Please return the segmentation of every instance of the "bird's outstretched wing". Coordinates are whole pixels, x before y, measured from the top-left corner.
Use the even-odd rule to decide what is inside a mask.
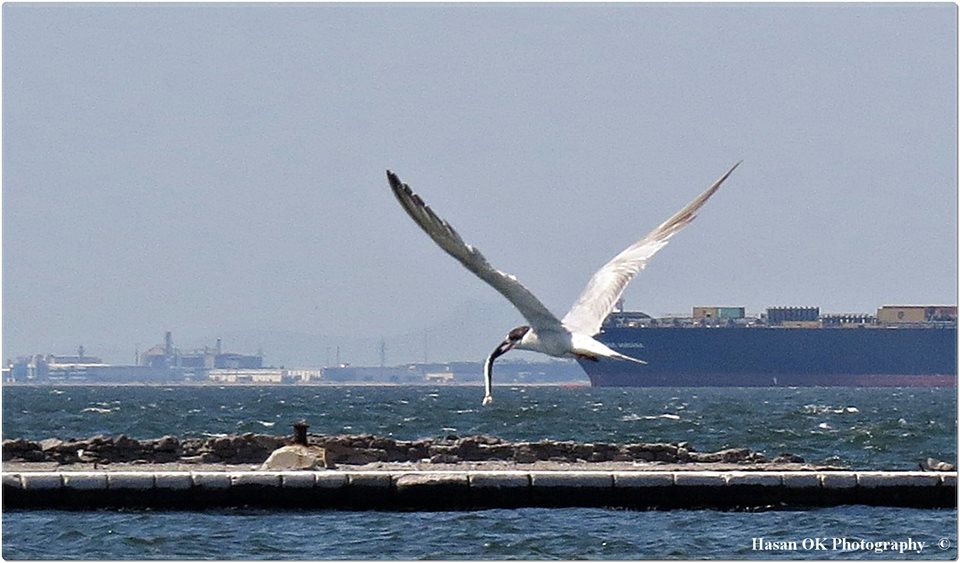
[[[670,238],[693,220],[697,212],[741,162],[738,162],[712,185],[694,200],[646,236],[617,255],[593,275],[579,298],[562,320],[562,324],[572,332],[590,335],[599,333],[603,321],[612,310],[615,303],[620,297],[628,283],[646,266],[648,260],[658,251],[665,246]]]
[[[394,195],[411,218],[432,238],[434,242],[468,269],[505,296],[522,314],[536,332],[564,331],[560,321],[526,288],[513,276],[497,269],[490,265],[478,249],[464,242],[460,236],[446,221],[441,218],[416,194],[392,172],[388,170],[387,176]]]

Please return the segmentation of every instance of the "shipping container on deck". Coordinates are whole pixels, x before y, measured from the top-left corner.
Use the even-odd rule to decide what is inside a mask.
[[[877,317],[880,322],[886,324],[911,323],[938,322],[957,322],[957,306],[935,306],[899,305],[897,306],[883,306],[878,309]]]
[[[712,306],[710,307],[694,307],[692,317],[695,319],[741,319],[745,317],[745,307],[728,307]]]

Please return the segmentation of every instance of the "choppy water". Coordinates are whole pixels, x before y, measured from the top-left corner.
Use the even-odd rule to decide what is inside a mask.
[[[493,408],[480,408],[481,390],[469,387],[3,387],[3,437],[88,437],[100,433],[145,438],[248,432],[289,434],[291,422],[305,417],[317,433],[371,433],[405,439],[446,435],[492,434],[509,440],[553,439],[618,442],[647,441],[689,442],[701,451],[744,446],[771,456],[787,451],[814,461],[867,469],[911,469],[928,456],[956,463],[957,401],[954,389],[607,389],[547,387],[500,387]],[[213,511],[205,512],[110,512],[12,511],[3,514],[3,557],[9,559],[598,559],[723,558],[956,559],[957,510],[915,510],[856,506],[793,512],[738,513],[713,511],[636,512],[595,509],[536,509],[438,513]],[[803,539],[837,538],[926,542],[922,553],[802,549]],[[797,551],[752,550],[754,537],[775,541],[797,541]],[[945,551],[936,545],[942,539],[950,543]]]
[[[952,462],[956,459],[957,399],[955,389],[751,388],[607,389],[583,387],[504,387],[496,389],[492,407],[480,408],[481,389],[472,387],[3,387],[3,438],[86,438],[97,434],[126,435],[136,438],[156,438],[170,433],[180,437],[249,432],[289,435],[291,422],[305,417],[315,433],[368,433],[406,439],[449,435],[491,434],[510,440],[550,439],[615,442],[688,442],[701,452],[730,447],[745,447],[774,456],[786,451],[816,462],[829,462],[854,468],[877,469],[912,469],[929,456]]]
[[[706,511],[637,512],[596,509],[533,509],[462,512],[301,512],[227,511],[190,513],[168,512],[98,512],[76,513],[49,511],[4,514],[4,559],[402,559],[714,559],[718,558],[905,559],[957,559],[955,511],[853,507],[795,512],[746,513]],[[927,545],[918,553],[802,549],[803,539],[835,537],[876,541],[890,540],[923,542]],[[799,543],[796,551],[753,551],[753,537]],[[951,543],[945,551],[936,545],[943,538]]]

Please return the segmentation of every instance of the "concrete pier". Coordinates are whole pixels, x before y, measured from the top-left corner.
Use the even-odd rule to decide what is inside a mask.
[[[957,472],[871,471],[404,471],[266,471],[204,472],[95,471],[89,472],[28,472],[3,474],[3,509],[42,508],[90,509],[117,508],[196,509],[219,507],[255,507],[329,509],[450,510],[531,507],[609,507],[639,509],[714,508],[720,509],[793,508],[855,504],[928,508],[957,507]]]

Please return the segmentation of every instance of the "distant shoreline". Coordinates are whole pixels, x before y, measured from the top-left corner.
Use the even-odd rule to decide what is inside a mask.
[[[127,382],[123,383],[103,382],[50,382],[38,383],[4,382],[2,387],[213,387],[220,388],[243,387],[285,387],[289,388],[304,387],[483,387],[483,382],[444,383],[401,383],[379,382],[319,382],[297,383],[234,383],[212,382],[174,382],[168,383],[146,382]],[[560,381],[558,382],[543,382],[501,383],[502,387],[591,387],[588,381]]]

